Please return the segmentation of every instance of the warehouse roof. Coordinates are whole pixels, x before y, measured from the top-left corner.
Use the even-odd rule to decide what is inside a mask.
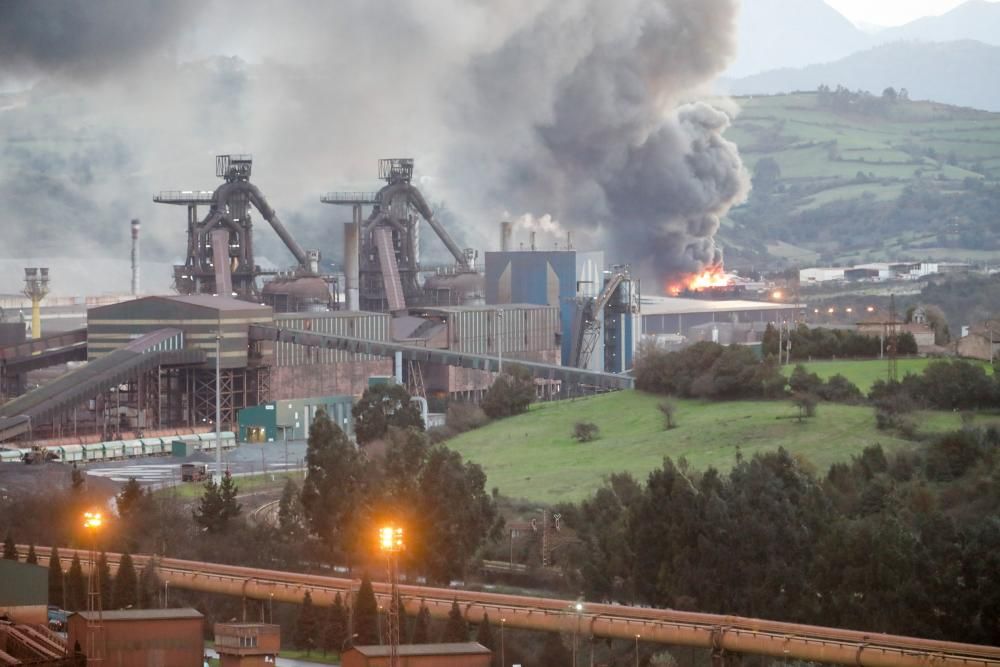
[[[547,305],[520,303],[513,303],[511,304],[471,305],[457,306],[438,306],[422,308],[421,310],[430,313],[451,313],[472,312],[504,310],[521,310],[544,309],[555,307]]]
[[[462,643],[413,644],[399,645],[397,655],[404,656],[449,655],[490,654],[490,650],[478,643],[472,642]],[[390,655],[390,647],[383,645],[374,645],[370,646],[355,646],[351,649],[369,657],[382,657]]]
[[[760,311],[800,309],[804,306],[800,304],[768,302],[741,300],[724,300],[696,299],[676,297],[643,297],[641,303],[641,314],[646,315],[668,315],[698,313],[711,313],[741,311]]]
[[[101,620],[106,621],[136,621],[182,619],[201,619],[204,615],[192,608],[175,608],[173,609],[152,609],[105,611],[101,612]],[[88,620],[97,620],[97,612],[79,611],[71,615],[78,615]]]

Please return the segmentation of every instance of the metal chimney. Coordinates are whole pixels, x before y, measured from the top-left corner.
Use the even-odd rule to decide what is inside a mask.
[[[511,250],[513,227],[511,222],[507,221],[500,222],[501,240],[501,251],[508,252]]]
[[[537,232],[533,231],[530,234],[530,250],[535,252],[536,248],[536,233]]]
[[[343,263],[345,279],[344,291],[345,295],[345,306],[347,310],[352,311],[359,310],[359,226],[357,222],[344,223],[344,259]]]
[[[567,250],[569,250],[573,249],[572,240],[572,232],[567,230],[566,235],[566,246]]]
[[[139,219],[131,219],[131,237],[132,241],[131,248],[131,295],[138,296],[140,288],[140,276],[139,259],[140,255],[139,238],[141,224]]]

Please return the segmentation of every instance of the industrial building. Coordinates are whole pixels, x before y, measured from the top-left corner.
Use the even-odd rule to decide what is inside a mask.
[[[47,625],[48,586],[48,568],[12,560],[0,559],[0,618],[6,618],[13,623]]]
[[[737,300],[706,300],[675,297],[652,297],[642,297],[641,317],[642,335],[645,339],[671,338],[681,336],[689,340],[719,340],[711,335],[712,325],[716,325],[717,334],[724,331],[742,331],[750,334],[733,334],[733,342],[757,342],[767,323],[794,322],[801,318],[803,306],[799,304]]]
[[[260,623],[218,623],[214,625],[215,649],[220,658],[220,667],[264,667],[275,664],[281,647],[280,626]]]
[[[354,433],[351,410],[353,406],[353,396],[347,395],[297,399],[285,399],[267,402],[241,409],[238,414],[239,438],[240,442],[275,442],[285,440],[303,440],[309,438],[310,426],[318,410],[323,409],[333,422],[339,426],[345,433],[352,437]]]
[[[490,667],[492,660],[492,652],[487,648],[475,642],[463,643],[421,644],[398,645],[399,667]],[[342,667],[390,667],[390,646],[354,646],[342,654]]]
[[[160,667],[198,667],[203,664],[204,645],[203,636],[203,615],[194,609],[182,608],[178,609],[155,609],[94,612],[86,611],[70,614],[68,624],[68,645],[76,647],[77,642],[90,662],[115,667],[133,667],[145,665]]]
[[[926,276],[945,272],[946,266],[938,263],[920,262],[881,262],[862,264],[844,268],[836,267],[815,267],[800,269],[799,274],[799,283],[805,285],[829,282],[860,281],[878,282],[890,280],[916,280]]]

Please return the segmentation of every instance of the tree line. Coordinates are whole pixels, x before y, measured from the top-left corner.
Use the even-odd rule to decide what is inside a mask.
[[[834,464],[825,476],[817,476],[809,465],[783,450],[737,459],[729,474],[717,470],[693,471],[682,461],[667,460],[641,484],[627,474],[612,475],[605,485],[582,503],[559,508],[567,526],[576,531],[577,541],[560,556],[564,573],[591,599],[774,619],[988,644],[1000,643],[1000,484],[1000,436],[993,432],[969,429],[940,437],[922,450],[887,453],[876,444],[848,463]]]

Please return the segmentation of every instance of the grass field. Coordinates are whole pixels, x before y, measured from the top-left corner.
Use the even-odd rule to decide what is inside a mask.
[[[283,489],[286,479],[290,477],[300,483],[304,473],[300,471],[288,471],[235,477],[239,493],[254,492],[272,488]],[[181,498],[198,498],[204,493],[204,482],[185,482],[169,487],[160,488],[157,493],[174,494]]]
[[[803,364],[809,371],[814,372],[821,378],[825,380],[836,374],[842,374],[866,394],[877,379],[887,379],[887,361],[875,359],[873,360],[844,360],[804,362]],[[904,358],[897,361],[899,378],[908,374],[919,374],[934,360],[927,358]],[[794,363],[783,368],[786,375],[790,375],[796,364]],[[987,364],[982,363],[989,373],[991,370]]]
[[[694,469],[713,467],[729,470],[738,451],[746,457],[783,447],[811,462],[821,474],[834,462],[846,460],[871,444],[879,443],[890,449],[912,444],[876,429],[871,407],[820,404],[816,418],[800,423],[792,418],[797,412],[790,402],[723,402],[677,401],[678,428],[665,432],[657,406],[663,397],[634,392],[617,392],[609,395],[536,405],[528,414],[500,421],[462,435],[446,443],[486,470],[489,487],[498,487],[502,494],[543,502],[574,501],[588,496],[610,472],[627,471],[642,479],[667,456],[676,460],[683,455]],[[600,429],[600,438],[590,443],[577,443],[570,435],[576,421],[594,422]],[[959,427],[960,415],[940,412],[924,428],[940,431]]]

